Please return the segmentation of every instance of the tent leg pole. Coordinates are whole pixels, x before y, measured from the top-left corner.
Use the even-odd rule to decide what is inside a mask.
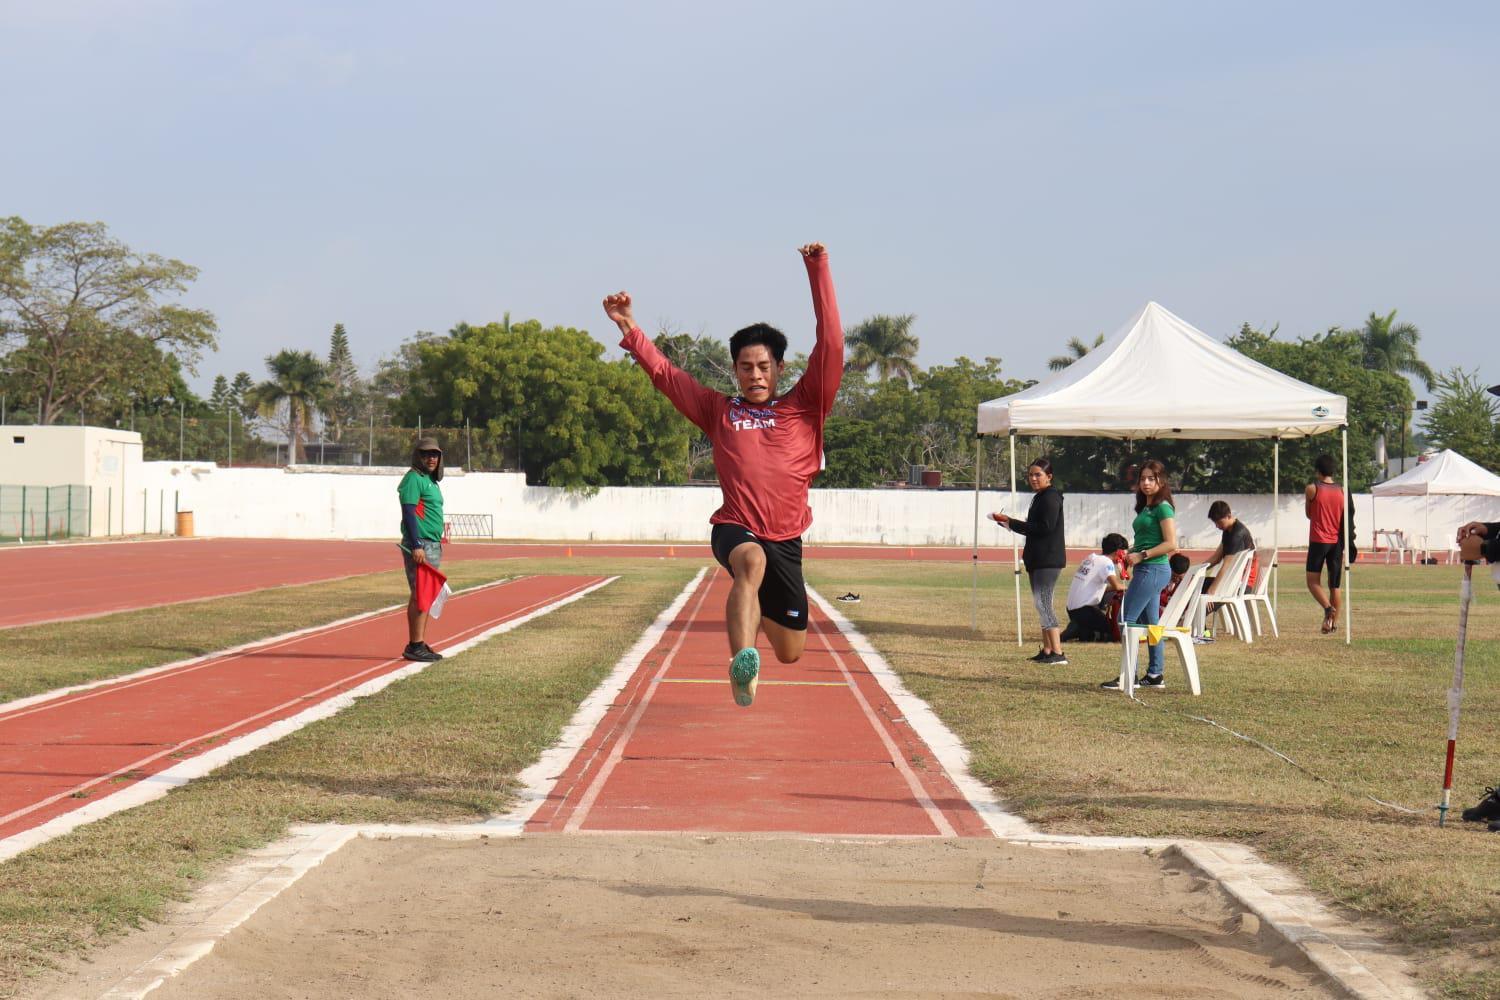
[[[971,559],[972,568],[971,579],[971,630],[977,632],[977,579],[979,559],[978,534],[980,521],[980,488],[982,468],[982,451],[983,437],[976,434],[975,484],[974,505],[973,544]]]
[[[1273,489],[1272,493],[1273,555],[1270,570],[1272,572],[1271,589],[1273,614],[1279,612],[1279,561],[1280,557],[1279,544],[1279,471],[1280,438],[1276,436],[1273,440]]]
[[[1020,577],[1022,570],[1020,557],[1018,536],[1012,531],[1014,589],[1016,624],[1016,641],[1018,647],[1023,646],[1021,600],[1020,591]],[[1016,510],[1018,505],[1016,478],[1015,434],[1012,429],[1009,438],[1009,446],[1011,510]]]
[[[1346,645],[1352,644],[1352,568],[1350,560],[1352,524],[1348,524],[1344,533],[1344,550],[1343,557],[1344,565],[1343,592],[1346,634]],[[1343,485],[1346,492],[1346,504],[1352,504],[1354,494],[1349,480],[1348,461],[1347,424],[1341,430],[1343,474]],[[1343,513],[1348,519],[1348,505]]]

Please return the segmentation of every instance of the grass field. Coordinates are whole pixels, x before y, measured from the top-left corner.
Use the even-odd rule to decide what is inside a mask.
[[[1426,981],[1447,996],[1500,998],[1500,836],[1456,821],[1438,830],[1433,805],[1439,800],[1461,569],[1454,567],[1361,567],[1354,576],[1356,642],[1318,635],[1319,611],[1302,587],[1300,566],[1282,573],[1281,635],[1249,646],[1228,637],[1198,649],[1205,693],[1193,699],[1173,652],[1167,652],[1167,691],[1141,692],[1139,704],[1096,686],[1118,672],[1119,646],[1069,644],[1069,666],[1044,668],[1024,660],[1036,650],[1037,623],[1022,585],[1026,644],[1016,647],[1010,570],[981,570],[980,630],[971,632],[970,568],[940,564],[911,564],[894,573],[874,574],[869,564],[810,562],[809,580],[828,597],[853,588],[863,602],[843,607],[905,680],[970,747],[974,774],[994,787],[1012,809],[1047,831],[1239,840],[1298,873],[1321,895],[1392,926],[1392,935],[1415,949]],[[1464,728],[1460,738],[1456,804],[1471,805],[1500,772],[1500,596],[1480,570],[1471,615]],[[1322,781],[1188,715],[1212,719],[1275,747],[1327,781]],[[1376,804],[1365,794],[1424,810],[1411,816]]]
[[[970,567],[960,564],[811,561],[808,579],[827,596],[856,589],[864,601],[844,608],[901,674],[973,751],[972,769],[1021,814],[1048,832],[1223,838],[1244,842],[1301,875],[1320,895],[1382,922],[1413,950],[1426,980],[1446,996],[1500,998],[1500,837],[1456,822],[1439,831],[1432,810],[1440,785],[1459,570],[1447,567],[1367,567],[1356,574],[1356,644],[1317,635],[1315,609],[1293,571],[1283,575],[1282,637],[1246,646],[1229,638],[1199,649],[1206,693],[1194,700],[1169,652],[1166,692],[1142,692],[1140,705],[1095,687],[1117,671],[1118,646],[1070,646],[1071,666],[1048,669],[1023,661],[1034,649],[1035,622],[1026,602],[1027,644],[1015,646],[1009,570],[986,567],[981,572],[981,629],[970,631]],[[293,822],[467,821],[508,807],[514,776],[551,743],[576,706],[699,567],[691,561],[566,559],[453,564],[460,585],[534,572],[623,573],[622,580],[585,599],[414,677],[151,804],[91,825],[0,865],[0,996],[23,990],[28,973],[127,927],[155,918],[241,851],[276,838]],[[387,574],[6,633],[15,654],[0,667],[5,698],[119,673],[310,625],[308,606],[327,621],[405,598],[399,574]],[[1492,721],[1500,707],[1500,600],[1485,576],[1473,610],[1457,803],[1472,804],[1483,785],[1500,779],[1500,744]],[[1272,745],[1328,780],[1321,781],[1187,714],[1206,716]],[[1364,793],[1425,810],[1417,817],[1376,805]]]

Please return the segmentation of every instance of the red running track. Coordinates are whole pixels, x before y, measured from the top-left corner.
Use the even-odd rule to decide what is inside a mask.
[[[394,542],[260,539],[187,539],[162,541],[0,548],[0,629],[101,616],[117,612],[247,593],[277,586],[298,585],[381,571],[398,572],[401,558]],[[708,545],[538,544],[464,541],[445,549],[445,560],[576,557],[713,559]],[[943,547],[808,546],[807,557],[813,559],[864,559],[969,562],[971,549]],[[981,562],[1010,564],[1010,548],[981,548]],[[1084,550],[1070,551],[1071,560],[1082,559]]]
[[[0,840],[129,787],[184,760],[303,711],[373,679],[403,668],[408,662],[391,656],[406,644],[404,608],[142,676],[0,710]],[[524,577],[463,592],[449,601],[442,620],[429,626],[439,651],[586,590],[606,578],[589,576]]]
[[[806,653],[796,665],[779,665],[762,641],[763,666],[755,705],[745,710],[734,705],[728,684],[724,608],[730,578],[717,568],[706,577],[626,685],[526,827],[528,832],[666,831],[683,832],[791,832],[804,834],[989,837],[990,831],[834,625],[814,606]]]

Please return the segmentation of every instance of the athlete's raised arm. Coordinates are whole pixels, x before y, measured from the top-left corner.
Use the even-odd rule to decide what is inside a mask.
[[[826,247],[822,243],[814,242],[799,248],[808,272],[816,321],[816,341],[806,370],[794,391],[803,397],[826,417],[832,409],[841,380],[844,362],[844,338],[829,265]]]
[[[692,376],[673,365],[635,323],[633,317],[632,300],[628,293],[622,291],[605,297],[603,304],[606,313],[622,332],[621,347],[631,354],[658,390],[664,394],[681,413],[697,426],[707,431],[714,420],[716,403],[723,396],[697,382]]]

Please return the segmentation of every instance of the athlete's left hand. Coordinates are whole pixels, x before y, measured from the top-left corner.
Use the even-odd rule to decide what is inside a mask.
[[[819,242],[813,242],[798,248],[804,258],[817,258],[826,254],[826,249],[825,245]]]
[[[1006,514],[999,512],[993,512],[988,516],[997,523],[1004,525],[1008,523],[1009,518]]]

